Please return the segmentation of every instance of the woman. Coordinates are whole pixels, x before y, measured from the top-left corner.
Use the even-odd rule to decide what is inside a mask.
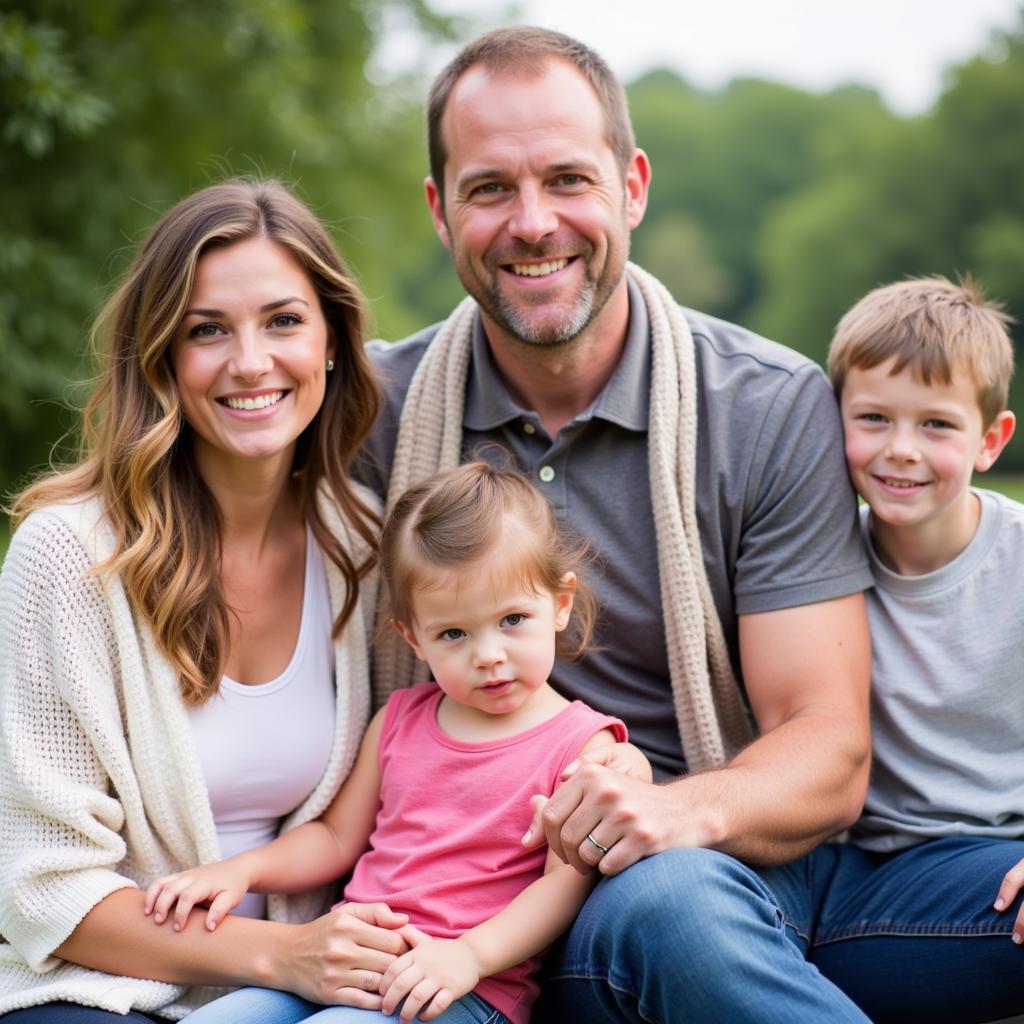
[[[0,582],[0,936],[0,1019],[5,1023],[179,1019],[214,994],[203,987],[254,984],[291,990],[316,1001],[376,1007],[378,977],[407,946],[398,930],[406,920],[383,906],[354,907],[315,918],[327,907],[327,892],[252,905],[210,934],[199,921],[177,935],[143,915],[143,890],[152,878],[244,849],[322,813],[353,762],[369,712],[367,641],[374,605],[377,515],[370,496],[347,479],[348,464],[377,413],[377,393],[362,347],[363,312],[360,296],[317,219],[278,183],[233,181],[204,189],[175,206],[154,228],[93,334],[107,345],[105,367],[84,413],[82,458],[75,467],[46,476],[21,493],[13,508],[16,531]]]

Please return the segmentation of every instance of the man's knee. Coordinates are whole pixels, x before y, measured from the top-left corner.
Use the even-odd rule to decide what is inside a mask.
[[[589,946],[619,947],[641,943],[656,935],[663,948],[692,949],[698,958],[741,938],[742,929],[756,919],[777,927],[782,919],[770,892],[755,872],[728,855],[700,848],[670,850],[638,862],[619,875],[602,881],[588,901],[574,931]]]

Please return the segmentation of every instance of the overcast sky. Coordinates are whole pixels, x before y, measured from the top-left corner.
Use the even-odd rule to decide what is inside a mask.
[[[654,66],[671,66],[699,87],[716,88],[736,76],[765,77],[817,91],[852,80],[876,87],[891,107],[904,114],[927,110],[941,90],[944,70],[986,47],[993,28],[1010,28],[1018,23],[1019,0],[629,0],[595,0],[520,0],[518,22],[539,24],[577,36],[598,51],[626,81]],[[507,23],[509,4],[490,0],[432,0],[431,6],[440,12],[473,14],[484,29]],[[389,64],[409,59],[398,35],[385,49]],[[431,72],[450,54],[448,50],[432,61]]]

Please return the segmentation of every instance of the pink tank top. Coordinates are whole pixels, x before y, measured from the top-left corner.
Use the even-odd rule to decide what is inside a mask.
[[[394,911],[407,913],[415,926],[437,938],[454,938],[495,915],[542,874],[548,848],[526,851],[519,842],[532,817],[531,795],[552,793],[561,773],[595,732],[611,728],[618,741],[627,738],[624,724],[575,701],[556,716],[524,732],[489,743],[467,743],[448,737],[437,724],[436,713],[443,694],[434,682],[395,691],[388,702],[380,741],[381,801],[369,850],[358,861],[344,895],[348,902],[386,902]],[[475,992],[516,1024],[527,1024],[538,989],[534,976],[540,960],[535,958],[481,981]]]

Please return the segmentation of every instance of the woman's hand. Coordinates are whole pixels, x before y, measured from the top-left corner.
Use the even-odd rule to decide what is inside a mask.
[[[180,931],[185,927],[192,909],[198,904],[208,905],[205,926],[212,932],[220,922],[244,898],[253,881],[238,858],[233,858],[205,866],[156,878],[146,890],[144,913],[151,916],[158,925],[164,923],[173,907],[174,931]]]
[[[368,1009],[381,1009],[382,998],[379,992],[383,977],[399,956],[407,952],[411,946],[406,936],[416,940],[420,934],[409,928],[407,915],[394,912],[384,903],[370,904],[347,904],[307,924],[294,926],[290,929],[286,950],[278,953],[268,972],[267,985],[293,992],[309,1000],[327,1005],[341,1004]]]

